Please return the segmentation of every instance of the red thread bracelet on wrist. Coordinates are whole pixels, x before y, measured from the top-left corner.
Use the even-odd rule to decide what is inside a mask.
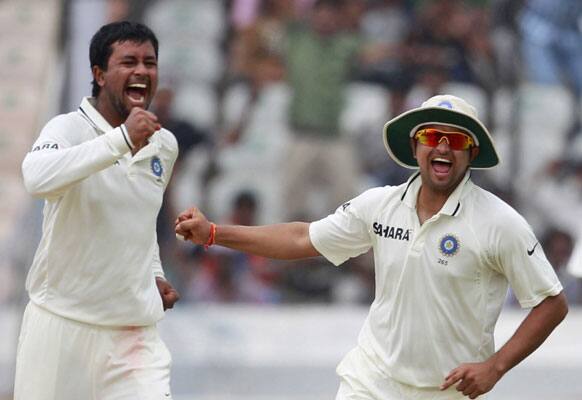
[[[215,243],[216,228],[216,224],[212,223],[210,225],[210,230],[209,237],[207,242],[204,246],[205,251],[206,250]]]

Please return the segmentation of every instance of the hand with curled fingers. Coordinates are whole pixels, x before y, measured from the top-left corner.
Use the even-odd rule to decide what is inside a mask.
[[[211,230],[211,224],[200,210],[195,207],[193,207],[180,213],[175,221],[175,231],[177,236],[182,238],[195,244],[202,245],[206,244],[209,238]]]
[[[131,110],[129,115],[124,123],[126,129],[130,139],[136,150],[140,149],[146,145],[148,138],[152,136],[157,131],[161,129],[161,126],[156,115],[151,112],[139,107],[133,107]]]
[[[167,281],[161,277],[156,277],[156,283],[160,295],[162,300],[163,306],[164,311],[173,308],[174,304],[181,298],[177,290]]]
[[[461,392],[470,399],[474,399],[481,395],[490,391],[503,375],[496,367],[491,359],[484,362],[476,363],[465,363],[454,369],[450,372],[443,383],[440,387],[441,390],[445,390],[456,383],[460,382],[456,387],[457,391]]]

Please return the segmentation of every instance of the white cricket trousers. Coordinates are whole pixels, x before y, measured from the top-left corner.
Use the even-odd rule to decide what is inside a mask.
[[[171,399],[169,376],[171,356],[158,334],[156,326],[112,328],[86,324],[64,318],[47,311],[29,301],[25,311],[18,343],[15,380],[14,400],[166,400]]]
[[[373,365],[366,357],[358,347],[349,352],[339,365],[337,371],[341,379],[340,384],[335,400],[466,400],[470,399],[454,388],[455,385],[444,391],[437,388],[421,388],[408,385],[397,381],[389,377]],[[478,396],[478,400],[486,400],[486,395]]]

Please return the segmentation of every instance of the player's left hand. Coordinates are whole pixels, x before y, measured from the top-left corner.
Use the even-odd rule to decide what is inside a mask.
[[[470,399],[474,399],[481,395],[490,391],[501,377],[501,375],[494,366],[492,360],[488,360],[480,363],[470,363],[462,364],[450,372],[443,383],[440,387],[441,390],[445,390],[455,383],[460,382],[456,387],[456,390],[461,392]]]
[[[160,295],[162,299],[164,311],[173,308],[174,304],[179,300],[180,296],[177,290],[176,291],[169,282],[164,279],[160,277],[156,277],[156,282]]]

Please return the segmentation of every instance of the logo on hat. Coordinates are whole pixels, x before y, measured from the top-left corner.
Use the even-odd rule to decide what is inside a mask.
[[[453,106],[451,102],[449,101],[442,101],[436,106],[448,108],[450,109],[453,109]]]
[[[160,159],[156,156],[154,156],[151,161],[151,167],[152,171],[157,177],[161,177],[161,176],[163,172],[163,168]]]
[[[459,251],[460,247],[460,243],[459,239],[455,236],[451,234],[447,234],[441,239],[439,247],[440,252],[445,256],[450,257],[454,255]]]

